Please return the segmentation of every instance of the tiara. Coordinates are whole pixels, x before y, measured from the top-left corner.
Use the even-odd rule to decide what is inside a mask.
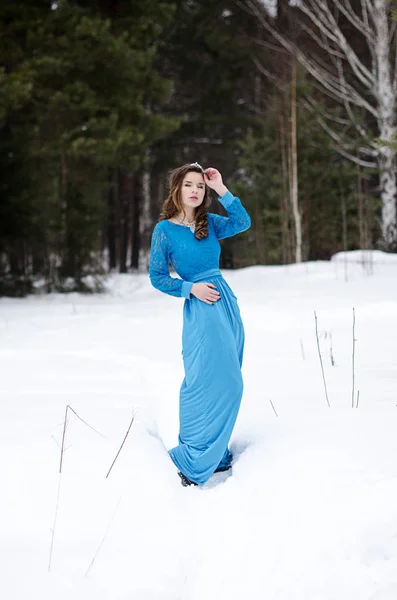
[[[193,162],[195,163],[190,163],[190,166],[193,166],[199,168],[203,171],[204,171],[203,167],[197,162]]]

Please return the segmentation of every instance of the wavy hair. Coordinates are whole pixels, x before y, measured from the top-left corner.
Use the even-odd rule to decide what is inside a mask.
[[[173,170],[169,176],[169,194],[164,202],[160,216],[159,221],[173,218],[180,213],[185,213],[182,201],[181,188],[185,175],[190,172],[195,172],[203,174],[203,170],[198,164],[186,164]],[[194,216],[196,223],[195,237],[199,240],[208,237],[208,212],[211,202],[210,188],[205,184],[205,192],[203,202],[195,210]]]

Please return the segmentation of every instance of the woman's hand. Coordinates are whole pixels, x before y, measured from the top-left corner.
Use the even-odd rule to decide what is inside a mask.
[[[214,284],[208,283],[195,283],[191,289],[191,293],[200,300],[206,303],[211,305],[215,302],[220,299],[220,295],[216,288]]]
[[[227,187],[223,183],[222,177],[220,173],[217,169],[213,168],[207,168],[204,172],[204,180],[207,186],[214,190],[220,197],[224,196],[227,191]]]

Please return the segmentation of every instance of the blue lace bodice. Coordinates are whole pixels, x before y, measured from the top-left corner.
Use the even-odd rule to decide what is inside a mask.
[[[248,229],[251,224],[251,219],[238,198],[233,196],[229,190],[220,200],[228,214],[228,218],[212,213],[208,213],[208,237],[198,241],[189,228],[166,220],[158,222],[153,231],[150,256],[149,276],[153,286],[163,292],[173,296],[189,298],[193,281],[199,274],[212,269],[219,269],[220,245],[218,240],[231,237]],[[168,265],[172,266],[181,279],[170,276]]]

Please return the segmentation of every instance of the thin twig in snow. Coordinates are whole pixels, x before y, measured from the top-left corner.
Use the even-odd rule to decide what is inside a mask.
[[[134,410],[132,418],[122,443],[112,463],[106,476],[107,479],[109,475],[120,453],[128,435],[134,420],[136,414],[136,410]]]
[[[276,416],[277,418],[278,416],[278,415],[273,404],[272,400],[270,398],[269,400],[270,402],[274,412]]]
[[[48,569],[48,572],[50,572],[52,562],[52,558],[54,542],[55,531],[57,520],[58,511],[59,505],[60,492],[61,484],[61,473],[59,473],[58,489],[57,493],[56,506],[53,524],[52,531],[50,550]]]
[[[356,408],[358,408],[359,402],[359,398],[360,392],[358,389],[357,394]]]
[[[61,447],[53,435],[52,434],[51,439],[53,439],[56,444],[60,450],[61,448]]]
[[[63,458],[64,448],[65,439],[67,423],[68,412],[69,406],[67,405],[66,407],[65,414],[63,431],[62,438],[61,451],[60,456],[60,460],[59,473],[63,472],[62,471]]]
[[[64,421],[62,440],[62,443],[60,449],[60,455],[59,478],[56,505],[54,519],[53,523],[51,540],[50,553],[49,559],[48,570],[50,572],[51,567],[53,550],[55,533],[59,505],[61,482],[62,468],[64,448],[66,432],[68,413],[68,404],[66,407]]]
[[[330,407],[330,403],[329,402],[327,389],[324,371],[323,364],[320,347],[319,340],[318,331],[317,318],[316,311],[314,311],[315,320],[317,344],[321,367],[324,386],[327,404],[329,408]]]
[[[65,446],[66,432],[68,420],[68,410],[72,411],[75,416],[87,426],[95,432],[105,438],[100,432],[96,430],[80,417],[74,409],[70,405],[66,405],[63,427],[62,442],[60,447],[54,436],[52,437],[57,445],[60,449],[59,477],[58,488],[55,512],[53,525],[52,532],[49,562],[48,569],[49,572],[51,568],[55,531],[56,527],[60,496],[61,482],[62,471],[63,463],[63,458],[64,452],[68,449]]]
[[[300,337],[300,342],[302,357],[304,361],[305,359],[305,355],[304,351],[303,342],[301,338]]]
[[[53,439],[59,449],[61,449],[61,447],[57,440],[56,439],[54,435],[53,436],[52,434],[51,439]],[[65,452],[72,446],[67,446],[69,447],[64,448],[64,452]]]
[[[355,310],[353,306],[353,340],[352,361],[352,408],[354,408],[355,377],[355,325]]]
[[[87,570],[85,574],[85,578],[87,576],[94,563],[99,552],[107,536],[116,513],[121,501],[122,497],[120,497],[118,502],[109,522],[104,535],[101,541]]]
[[[106,439],[107,439],[106,437],[90,425],[83,419],[79,416],[77,412],[69,405],[68,404],[68,408],[74,413],[77,418],[92,430],[102,437]]]
[[[330,357],[331,365],[334,366],[335,366],[335,362],[333,354],[332,338],[332,334],[330,331],[329,335],[330,341]]]

